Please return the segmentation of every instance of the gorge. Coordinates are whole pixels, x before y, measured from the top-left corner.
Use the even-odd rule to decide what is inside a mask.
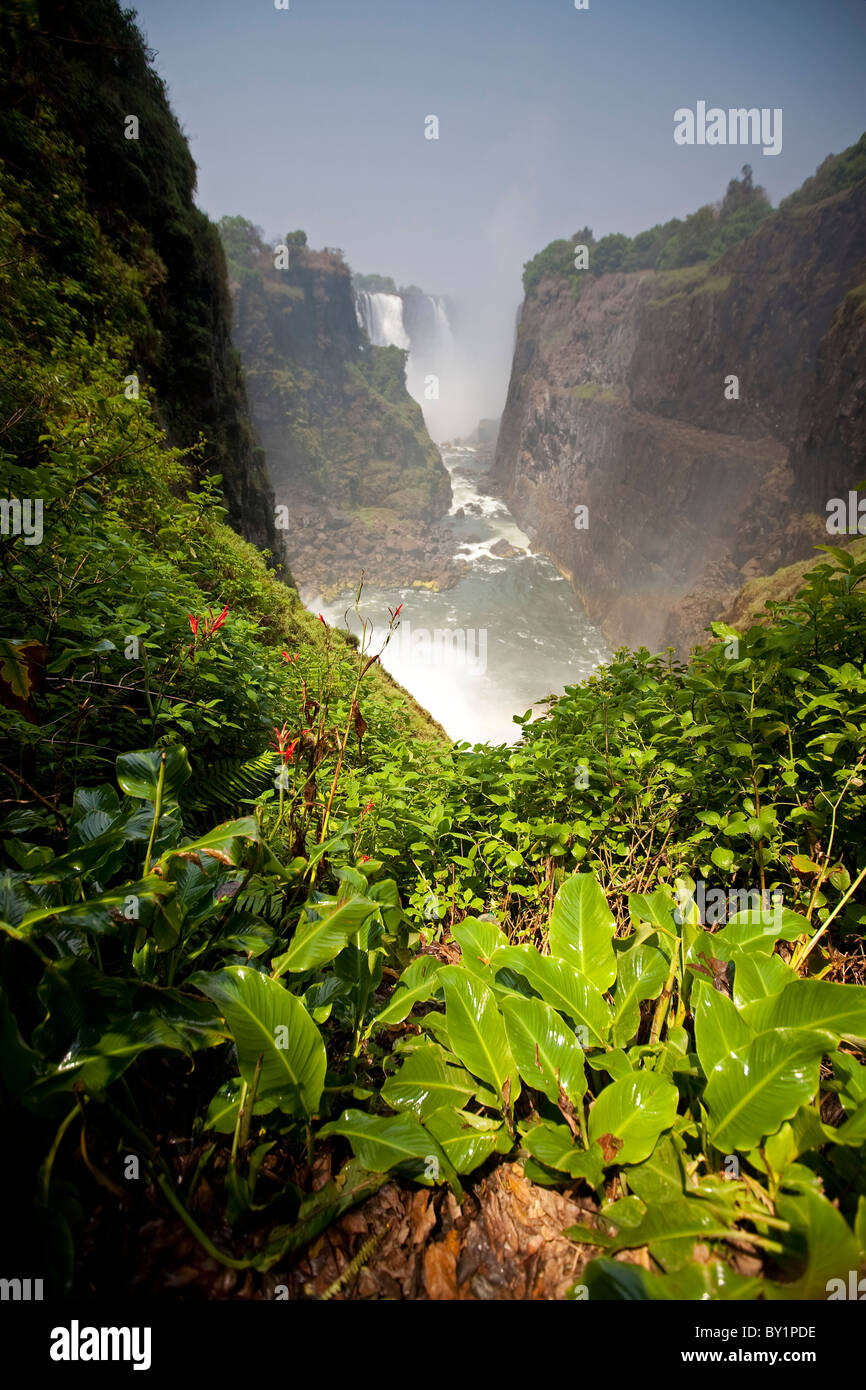
[[[751,171],[730,185],[721,213],[705,208],[674,230],[671,223],[633,239],[610,236],[590,248],[590,273],[573,271],[569,242],[555,243],[528,264],[509,389],[496,452],[493,480],[535,546],[549,554],[613,644],[687,647],[704,638],[707,622],[722,617],[745,582],[815,553],[814,546],[832,541],[826,529],[826,502],[861,481],[866,453],[866,381],[864,375],[866,256],[866,136],[844,154],[827,159],[813,178],[772,212],[751,187]],[[588,527],[575,529],[575,507],[588,507]]]

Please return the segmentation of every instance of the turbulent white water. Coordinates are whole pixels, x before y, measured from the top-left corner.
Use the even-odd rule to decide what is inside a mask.
[[[403,324],[403,301],[400,295],[379,292],[357,291],[355,300],[356,312],[360,326],[366,331],[371,343],[377,346],[397,346],[405,350],[410,349],[410,341]]]
[[[468,562],[469,570],[454,588],[441,593],[411,588],[399,590],[365,589],[360,609],[376,628],[371,651],[378,651],[388,626],[388,609],[403,604],[400,627],[382,654],[382,665],[438,720],[453,739],[470,742],[507,743],[517,741],[521,732],[512,719],[589,676],[610,655],[601,633],[589,623],[572,590],[545,557],[530,553],[528,540],[502,501],[481,492],[476,481],[478,465],[473,449],[453,448],[441,451],[451,476],[454,501],[448,523],[454,537],[455,554]],[[310,594],[308,607],[323,612],[330,623],[345,627],[349,594],[328,605]],[[501,540],[523,552],[511,558],[498,558],[491,549]],[[354,632],[360,628],[352,612],[347,623]]]

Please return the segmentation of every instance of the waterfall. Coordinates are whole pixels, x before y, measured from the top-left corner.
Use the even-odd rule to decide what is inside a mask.
[[[356,295],[356,313],[359,324],[366,332],[372,344],[378,346],[386,346],[395,345],[407,351],[410,347],[410,342],[404,326],[403,317],[403,301],[399,295],[378,292],[358,291]]]
[[[448,350],[453,347],[453,334],[443,299],[439,296],[428,295],[427,298],[432,307],[434,318],[434,338],[438,347]]]

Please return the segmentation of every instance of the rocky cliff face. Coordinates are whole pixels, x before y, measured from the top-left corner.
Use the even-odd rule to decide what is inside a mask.
[[[235,307],[235,338],[242,356],[255,425],[266,453],[277,506],[288,509],[287,551],[295,578],[307,589],[331,592],[356,584],[363,569],[368,579],[382,584],[447,583],[451,579],[446,541],[433,525],[450,507],[450,478],[427,432],[420,408],[407,392],[404,377],[405,353],[396,347],[374,347],[365,341],[358,325],[349,268],[339,255],[291,245],[288,268],[276,268],[274,252],[250,224],[234,217],[222,223]]]
[[[827,543],[825,504],[866,474],[866,315],[866,177],[838,191],[782,206],[745,241],[714,262],[671,271],[642,271],[586,277],[577,296],[564,278],[545,276],[526,298],[519,323],[510,385],[493,473],[521,525],[569,578],[589,613],[613,642],[687,648],[730,603],[745,581],[811,554],[814,543]],[[737,376],[739,399],[729,383]]]

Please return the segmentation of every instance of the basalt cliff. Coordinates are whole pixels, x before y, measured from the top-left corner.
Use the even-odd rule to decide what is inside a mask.
[[[731,605],[746,581],[812,555],[816,544],[840,543],[826,531],[827,504],[866,476],[866,137],[843,155],[832,158],[775,212],[756,198],[750,179],[732,182],[725,204],[629,241],[621,236],[588,245],[590,268],[597,252],[604,273],[572,270],[573,243],[555,243],[527,266],[527,293],[519,319],[510,385],[492,475],[536,547],[548,553],[613,643],[688,650]]]
[[[283,519],[288,557],[298,584],[306,591],[331,593],[356,585],[362,572],[374,583],[448,585],[452,580],[449,539],[434,525],[451,506],[450,478],[405,382],[406,352],[397,346],[374,346],[359,324],[350,269],[339,251],[309,249],[303,232],[292,233],[275,247],[266,243],[261,232],[243,218],[232,217],[221,222],[234,304],[234,337],[241,353],[254,423],[266,455],[279,518]]]

